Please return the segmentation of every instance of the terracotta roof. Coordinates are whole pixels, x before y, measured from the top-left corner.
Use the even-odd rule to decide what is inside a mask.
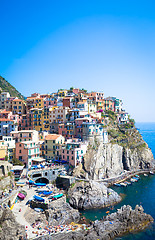
[[[19,102],[23,101],[22,102],[24,101],[20,99],[15,99],[12,101],[21,101]]]
[[[10,113],[12,111],[8,111],[4,110],[0,112],[0,114],[3,113]]]
[[[45,139],[46,140],[55,140],[61,136],[62,135],[54,134],[50,134],[46,136]]]
[[[13,120],[2,118],[0,118],[0,121],[8,121],[15,122]]]

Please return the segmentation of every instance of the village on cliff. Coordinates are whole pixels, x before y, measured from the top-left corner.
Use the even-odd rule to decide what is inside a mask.
[[[35,92],[23,100],[16,97],[11,97],[9,92],[0,92],[0,206],[0,219],[2,223],[2,230],[0,234],[1,239],[36,239],[45,235],[57,234],[69,232],[90,230],[94,236],[96,230],[89,222],[88,226],[83,217],[82,220],[78,209],[83,209],[100,208],[113,205],[121,201],[121,197],[114,191],[107,187],[113,184],[117,186],[125,186],[139,180],[138,172],[154,174],[153,156],[151,151],[148,147],[135,127],[134,121],[123,108],[122,100],[115,97],[109,97],[105,98],[103,92],[88,92],[84,89],[80,89],[71,87],[69,90],[64,89],[60,89],[55,93],[43,95]],[[118,223],[115,225],[115,219],[111,220],[107,218],[108,223],[114,225],[111,231],[116,232]],[[133,214],[144,214],[142,207],[138,207]],[[11,222],[12,228],[6,227],[4,223],[6,219]],[[128,207],[124,208],[125,215],[133,211]],[[130,177],[133,177],[131,181],[121,182]],[[122,234],[125,230],[121,229],[116,235]],[[149,215],[148,222],[153,222],[152,218]],[[66,194],[69,199],[69,203],[66,202]],[[119,219],[119,211],[115,217]],[[51,239],[61,239],[60,235],[59,237]],[[130,226],[125,226],[127,231]],[[5,214],[1,212],[5,208]],[[12,234],[17,237],[11,238]],[[82,239],[87,239],[82,235]],[[3,235],[11,237],[6,238]]]

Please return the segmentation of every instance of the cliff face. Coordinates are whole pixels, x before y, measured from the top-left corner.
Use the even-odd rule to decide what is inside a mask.
[[[101,141],[97,146],[89,147],[89,148],[84,158],[83,168],[86,172],[85,176],[90,179],[96,180],[108,177],[113,177],[117,176],[122,172],[125,170],[129,170],[144,169],[150,167],[152,167],[153,161],[154,160],[153,155],[150,149],[146,146],[146,147],[131,149],[123,147],[117,144],[113,144],[109,143],[104,145]]]

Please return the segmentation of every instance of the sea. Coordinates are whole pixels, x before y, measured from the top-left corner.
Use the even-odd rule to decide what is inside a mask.
[[[90,210],[86,210],[82,212],[82,215],[91,220],[99,220],[105,216],[107,211],[110,211],[110,213],[114,212],[122,206],[125,205],[131,205],[133,209],[138,203],[138,205],[142,205],[144,209],[144,212],[150,214],[154,219],[155,221],[155,174],[153,175],[144,176],[142,173],[140,176],[140,180],[126,187],[119,187],[113,186],[112,189],[119,193],[123,198],[123,199],[119,204],[115,205],[113,210],[109,208]],[[155,123],[136,123],[136,127],[139,131],[151,150],[155,159]],[[141,232],[135,232],[131,234],[126,235],[115,239],[119,240],[155,240],[155,222],[148,227],[148,228]]]

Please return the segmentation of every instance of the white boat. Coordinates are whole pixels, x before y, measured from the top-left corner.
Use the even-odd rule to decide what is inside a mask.
[[[143,175],[146,177],[149,175],[145,174]]]
[[[124,183],[120,183],[121,186],[126,186],[128,185]]]
[[[154,172],[152,171],[148,172],[152,175],[154,175]]]

